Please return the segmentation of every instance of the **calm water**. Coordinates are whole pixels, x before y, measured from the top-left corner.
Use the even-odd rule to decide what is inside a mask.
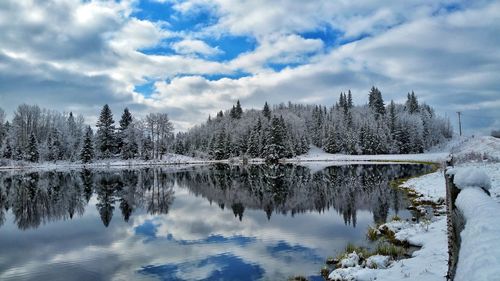
[[[104,170],[80,170],[68,172],[0,173],[0,280],[283,280],[295,274],[303,274],[313,280],[321,280],[318,272],[327,256],[336,254],[349,242],[364,244],[367,227],[375,222],[383,222],[396,213],[404,217],[409,215],[405,208],[407,202],[402,194],[388,187],[389,180],[426,172],[430,167],[419,165],[357,165],[307,168],[293,165],[270,168],[265,166],[233,167],[223,165],[176,169]]]

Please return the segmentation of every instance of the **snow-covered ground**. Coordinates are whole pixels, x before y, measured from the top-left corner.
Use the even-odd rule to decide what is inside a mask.
[[[298,156],[289,160],[289,162],[301,162],[314,161],[312,162],[321,161],[391,161],[413,161],[436,162],[442,162],[448,157],[449,153],[448,151],[442,152],[437,152],[417,154],[394,154],[372,155],[356,155],[334,154],[327,153],[321,149],[317,147],[311,147],[308,153]]]
[[[182,155],[176,154],[168,154],[159,160],[149,160],[147,161],[139,159],[124,160],[122,159],[116,159],[96,160],[91,163],[84,164],[79,161],[78,162],[62,161],[50,162],[34,163],[22,161],[1,160],[5,162],[0,166],[0,170],[24,169],[29,170],[35,169],[40,170],[47,170],[67,168],[103,168],[112,167],[116,168],[123,167],[135,167],[150,166],[173,165],[200,164],[205,164],[214,162]]]

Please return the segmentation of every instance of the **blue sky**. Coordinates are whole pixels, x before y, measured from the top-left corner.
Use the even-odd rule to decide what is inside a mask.
[[[293,102],[333,104],[339,93],[351,89],[356,104],[366,104],[368,90],[373,84],[381,89],[385,100],[403,101],[408,91],[414,91],[421,100],[435,107],[438,113],[455,118],[457,110],[464,112],[465,133],[488,133],[491,129],[500,127],[500,82],[497,77],[500,70],[500,3],[496,1],[424,0],[392,1],[345,1],[323,0],[306,1],[166,0],[78,1],[69,0],[23,1],[5,0],[0,5],[0,106],[9,114],[20,103],[37,103],[44,107],[83,114],[89,123],[94,123],[101,106],[107,102],[117,114],[127,105],[137,117],[157,111],[169,113],[177,130],[185,130],[221,109],[230,108],[239,98],[244,108],[260,108],[266,100],[271,103]]]

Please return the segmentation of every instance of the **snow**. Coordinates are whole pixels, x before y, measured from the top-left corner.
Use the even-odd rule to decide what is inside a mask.
[[[414,280],[444,281],[447,270],[447,262],[448,258],[447,243],[446,216],[437,216],[428,221],[423,221],[419,223],[414,223],[402,220],[389,222],[380,226],[379,230],[385,227],[394,232],[396,239],[408,241],[412,245],[422,247],[413,253],[411,258],[389,262],[385,269],[381,266],[377,266],[377,269],[370,267],[367,259],[366,267],[359,266],[347,268],[336,269],[330,274],[329,278],[333,280]],[[444,177],[442,171],[438,171],[427,175],[408,180],[403,186],[410,188],[422,195],[421,199],[437,202],[442,201],[446,194]],[[373,259],[381,259],[379,256]]]
[[[440,152],[417,154],[390,154],[368,155],[357,155],[335,154],[331,154],[324,151],[320,148],[313,146],[311,146],[310,150],[305,154],[295,157],[289,160],[289,162],[296,162],[319,161],[412,161],[435,162],[440,162],[445,161],[449,154],[448,152]]]
[[[445,180],[442,172],[435,172],[419,177],[410,179],[401,186],[412,189],[423,195],[416,200],[420,201],[431,201],[436,203],[440,202],[444,202],[446,194],[445,184]]]
[[[96,160],[90,163],[83,164],[79,160],[78,162],[64,161],[34,163],[22,161],[6,160],[2,160],[4,161],[3,165],[0,165],[0,170],[16,170],[21,169],[25,170],[29,169],[42,170],[60,169],[69,168],[73,169],[80,168],[108,168],[113,167],[117,168],[122,167],[144,167],[153,166],[174,165],[205,164],[213,162],[182,155],[170,153],[163,156],[163,158],[158,160],[149,160],[135,159],[125,160],[116,158],[101,160]]]
[[[478,137],[471,137],[459,139],[459,142],[454,144],[449,151],[457,158],[461,161],[465,162],[475,158],[475,156],[480,156],[488,158],[496,162],[500,161],[500,139],[489,136],[480,136]]]
[[[479,188],[474,188],[470,187],[461,191],[458,196],[456,202],[457,207],[461,210],[466,220],[465,227],[461,234],[461,245],[455,281],[468,280],[498,280],[500,275],[500,216],[500,205]]]
[[[370,256],[366,261],[366,265],[368,268],[379,269],[384,269],[388,266],[390,261],[390,257],[389,256],[377,255],[373,255],[375,256]]]
[[[353,267],[357,266],[359,263],[360,258],[358,254],[354,251],[353,253],[349,253],[348,256],[340,261],[340,264],[342,268]]]
[[[454,174],[454,182],[457,187],[461,189],[472,187],[480,187],[488,191],[491,187],[491,181],[488,175],[484,171],[479,168],[469,167],[463,167],[459,168],[455,168],[449,172]]]

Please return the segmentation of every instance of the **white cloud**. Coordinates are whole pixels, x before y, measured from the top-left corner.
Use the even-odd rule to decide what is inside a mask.
[[[401,99],[409,90],[415,90],[421,98],[444,112],[452,102],[454,110],[469,108],[489,110],[497,118],[500,83],[495,74],[500,72],[500,6],[497,2],[481,1],[397,1],[265,1],[201,0],[172,1],[179,12],[186,14],[209,10],[217,19],[216,23],[196,32],[173,32],[168,30],[168,23],[136,19],[130,16],[134,1],[106,2],[97,1],[77,2],[68,0],[48,1],[14,1],[0,2],[0,104],[5,108],[12,108],[23,102],[37,102],[50,108],[79,110],[89,116],[95,116],[101,104],[108,101],[119,109],[127,105],[137,109],[139,116],[149,110],[167,110],[178,125],[184,127],[206,119],[208,114],[230,106],[239,97],[247,107],[261,107],[264,100],[275,102],[295,101],[333,103],[340,91],[352,89],[357,103],[365,102],[366,92],[373,83],[380,87],[386,99]],[[256,39],[256,47],[229,61],[222,62],[214,60],[213,56],[222,52],[222,46],[212,47],[206,41],[225,34],[250,36]],[[325,52],[325,43],[318,39],[307,38],[299,33],[327,28],[340,31],[339,40],[356,38],[362,34],[369,37],[341,46],[330,46]],[[169,46],[177,51],[177,55],[143,54],[138,49],[160,47],[170,38],[182,40]],[[148,99],[134,92],[134,86],[147,80],[156,80],[156,93]],[[234,74],[241,71],[251,73],[248,77],[210,81],[202,76],[216,74]],[[275,72],[269,64],[298,64]],[[450,13],[448,6],[460,7],[458,11]]]
[[[172,47],[177,53],[182,54],[189,55],[194,54],[198,54],[210,56],[222,53],[219,49],[215,47],[215,48],[210,46],[203,41],[199,40],[189,39],[185,39],[178,42],[172,43]]]

